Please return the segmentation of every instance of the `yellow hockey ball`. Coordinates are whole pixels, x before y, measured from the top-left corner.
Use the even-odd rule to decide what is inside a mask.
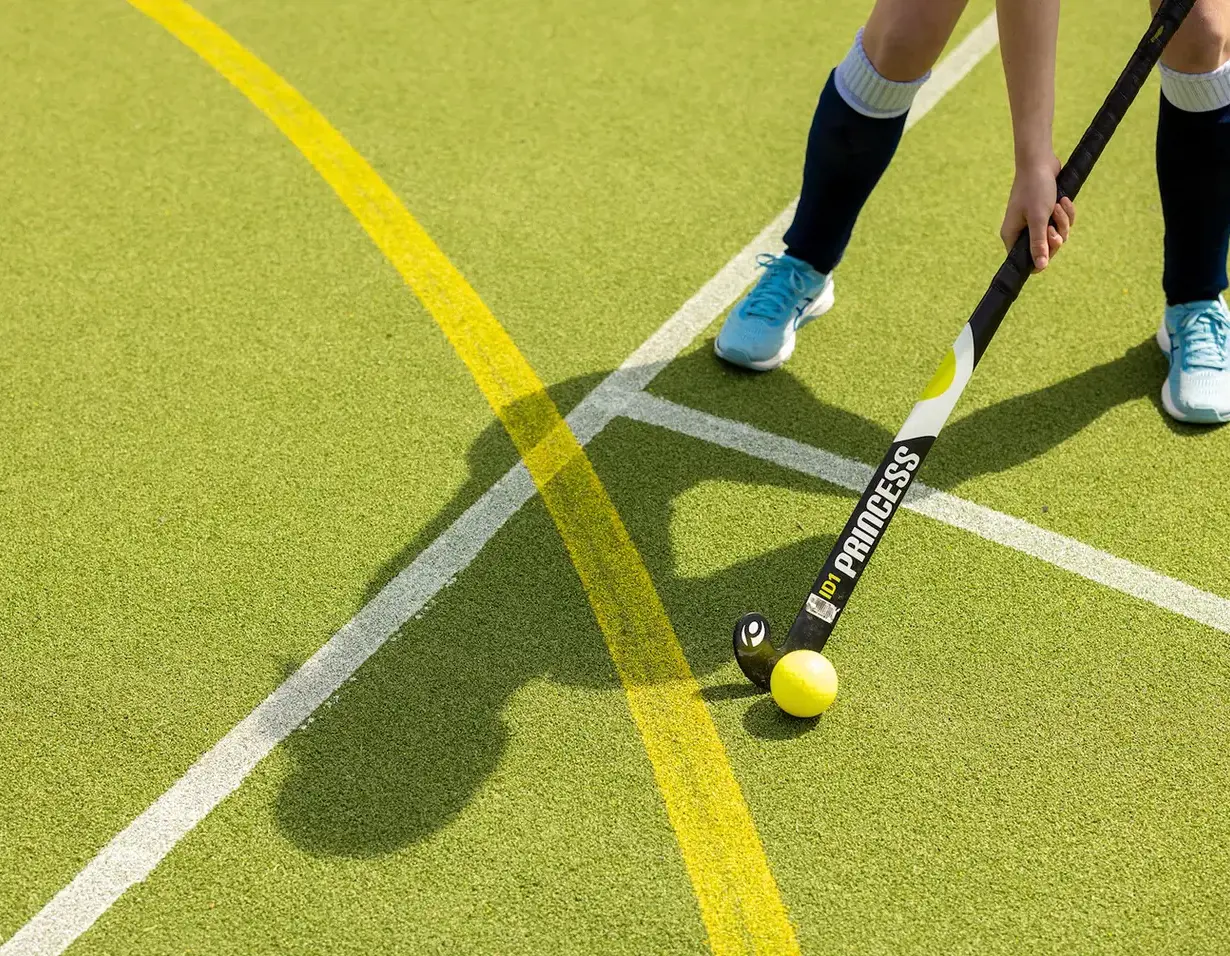
[[[804,718],[814,717],[824,712],[834,701],[838,688],[838,678],[831,662],[819,652],[801,649],[787,653],[779,660],[771,673],[770,686],[772,697],[781,709],[792,716]]]

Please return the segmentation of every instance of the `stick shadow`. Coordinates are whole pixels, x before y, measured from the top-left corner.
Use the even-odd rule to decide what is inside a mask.
[[[412,621],[371,659],[307,728],[291,735],[284,744],[292,765],[277,799],[277,822],[290,840],[311,854],[361,858],[382,855],[427,839],[455,818],[498,767],[510,734],[501,717],[510,696],[531,681],[546,679],[568,685],[613,688],[619,683],[574,574],[561,576],[558,561],[535,561],[549,539],[559,546],[549,519],[537,499],[499,532],[492,546],[517,561],[478,559],[420,620]],[[599,473],[610,477],[613,492],[671,615],[691,668],[703,680],[731,667],[729,632],[737,615],[758,605],[774,619],[790,619],[801,588],[833,542],[830,535],[813,535],[700,578],[683,578],[674,567],[668,543],[672,501],[702,481],[723,481],[815,491],[813,480],[695,441],[696,454],[653,458],[649,479],[619,477],[637,464],[605,455],[601,438],[592,450]],[[1059,445],[1115,406],[1156,393],[1166,362],[1149,342],[1057,384],[978,410],[944,430],[944,454],[927,463],[923,481],[946,490],[983,474],[1013,468]],[[818,400],[786,369],[758,379],[767,407],[786,411],[777,429],[838,453],[873,462],[892,438],[881,425]],[[362,599],[370,600],[516,459],[501,426],[492,424],[468,450],[471,478],[438,517],[373,577]],[[814,722],[788,719],[753,688],[728,681],[701,691],[711,705],[745,707],[743,726],[754,736],[777,741],[805,733]],[[672,370],[703,384],[731,375],[705,349],[681,359]],[[602,376],[574,379],[551,389],[552,397],[584,395]],[[653,456],[652,439],[637,439],[638,453]],[[610,428],[647,428],[618,420]]]

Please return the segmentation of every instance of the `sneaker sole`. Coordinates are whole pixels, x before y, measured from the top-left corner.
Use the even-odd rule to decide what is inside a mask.
[[[795,347],[796,331],[831,309],[835,302],[835,280],[830,276],[820,294],[816,299],[793,324],[779,352],[765,360],[751,361],[738,360],[724,354],[715,337],[714,344],[714,352],[721,359],[737,366],[758,371],[769,371],[777,368],[786,362],[792,355]]]
[[[1180,411],[1174,402],[1170,392],[1169,375],[1161,387],[1161,401],[1164,409],[1169,416],[1180,422],[1198,424],[1213,424],[1230,422],[1230,413],[1223,415],[1216,415],[1211,418],[1193,418]],[[1163,320],[1156,334],[1155,338],[1163,353],[1170,357],[1170,336]]]

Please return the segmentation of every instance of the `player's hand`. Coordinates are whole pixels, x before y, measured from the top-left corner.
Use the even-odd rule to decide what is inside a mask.
[[[1006,248],[1010,250],[1022,230],[1028,227],[1030,238],[1030,252],[1036,272],[1043,270],[1068,238],[1075,219],[1074,205],[1067,197],[1057,202],[1056,177],[1061,167],[1060,160],[1052,155],[1049,159],[1034,163],[1018,164],[1000,234]],[[1048,224],[1050,219],[1054,219],[1054,225]]]

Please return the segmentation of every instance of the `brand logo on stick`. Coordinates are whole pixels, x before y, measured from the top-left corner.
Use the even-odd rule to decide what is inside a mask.
[[[834,560],[834,566],[851,578],[856,577],[883,529],[897,508],[921,461],[920,456],[903,444],[894,454],[893,459],[884,470],[883,476],[875,485],[873,491],[849,527],[850,531],[842,543],[841,551]]]

